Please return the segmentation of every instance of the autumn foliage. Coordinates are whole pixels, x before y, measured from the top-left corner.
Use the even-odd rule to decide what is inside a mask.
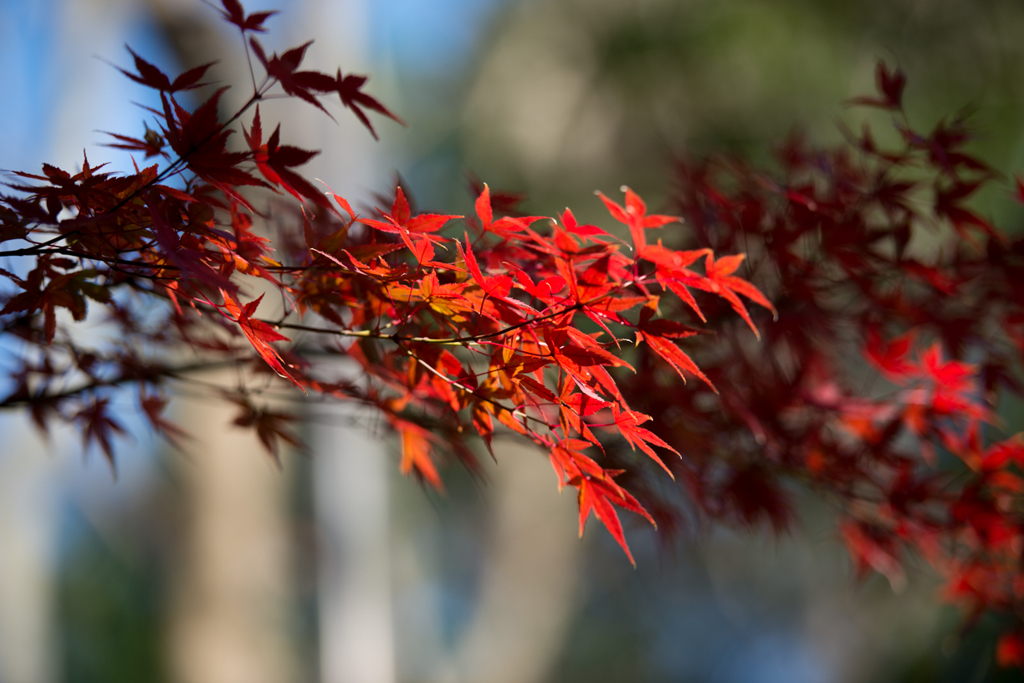
[[[963,120],[943,121],[928,133],[915,132],[902,109],[903,73],[878,66],[879,94],[852,103],[891,112],[901,142],[891,149],[878,146],[867,127],[836,149],[815,149],[795,136],[779,149],[779,169],[766,172],[727,158],[679,162],[672,215],[653,213],[628,187],[612,197],[597,193],[611,219],[605,227],[579,223],[570,209],[555,217],[522,215],[517,196],[476,186],[474,216],[419,213],[401,186],[380,207],[359,208],[297,170],[318,153],[283,143],[282,125],[266,123],[258,106],[267,96],[295,98],[326,113],[340,101],[375,136],[375,116],[402,121],[365,90],[366,76],[301,70],[308,44],[270,55],[257,37],[273,12],[247,14],[236,0],[222,0],[223,18],[237,28],[254,67],[251,96],[236,112],[222,112],[223,89],[203,85],[210,63],[171,77],[133,52],[125,76],[160,93],[141,136],[111,133],[111,146],[135,151],[141,167],[123,174],[84,162],[76,173],[44,164],[40,173],[14,172],[0,203],[0,241],[4,242],[0,318],[4,334],[20,341],[20,359],[0,408],[25,408],[43,430],[54,420],[71,423],[114,464],[114,439],[124,430],[110,403],[113,391],[134,386],[140,409],[154,429],[178,444],[189,436],[164,416],[171,386],[215,367],[238,367],[244,384],[212,390],[240,409],[234,424],[252,429],[275,458],[281,440],[297,445],[288,415],[268,399],[282,390],[372,406],[399,436],[402,470],[442,490],[442,468],[454,459],[474,468],[478,451],[500,433],[518,433],[547,452],[558,486],[577,489],[581,530],[592,512],[632,560],[619,514],[623,509],[656,524],[663,535],[706,518],[784,530],[793,523],[792,497],[803,490],[824,493],[841,519],[839,530],[859,571],[878,571],[898,586],[908,552],[921,556],[946,578],[946,592],[974,618],[994,610],[1008,619],[997,657],[1005,664],[1024,663],[1023,440],[1002,436],[992,403],[999,392],[1014,391],[1024,346],[1024,242],[1005,237],[968,202],[996,173],[964,150],[970,134]],[[358,379],[337,381],[322,360],[347,357],[363,371]],[[88,315],[112,340],[89,344],[80,324]],[[181,92],[206,93],[192,110],[181,104]]]

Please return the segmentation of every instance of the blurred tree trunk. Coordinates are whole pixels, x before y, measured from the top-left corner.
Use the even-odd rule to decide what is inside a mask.
[[[392,683],[395,679],[394,631],[392,621],[390,504],[389,475],[394,463],[389,459],[380,434],[371,432],[377,418],[367,409],[344,405],[315,410],[310,442],[313,449],[313,492],[319,544],[318,615],[321,683]],[[338,121],[334,122],[313,107],[292,102],[281,131],[298,147],[323,150],[308,166],[310,176],[320,178],[335,191],[351,200],[354,206],[366,206],[374,192],[385,190],[386,177],[380,172],[381,147],[336,99],[325,104]],[[340,67],[344,73],[370,73],[366,56],[370,5],[364,0],[305,0],[300,7],[291,7],[290,44],[300,44],[313,37],[317,41],[307,56],[309,67],[332,73]],[[356,369],[342,363],[335,371],[351,376]]]
[[[19,416],[6,416],[2,424],[7,444],[0,460],[0,548],[0,681],[7,683],[49,683],[58,680],[59,664],[54,618],[55,606],[53,557],[57,540],[57,512],[58,468],[44,445],[31,435],[26,421]]]
[[[485,567],[477,609],[456,651],[456,666],[464,683],[540,683],[552,679],[553,666],[562,650],[569,622],[578,604],[583,544],[576,541],[576,502],[571,489],[558,494],[545,458],[533,445],[504,439],[494,444],[498,465],[494,469],[494,486],[490,493],[493,516],[489,531],[489,556]]]
[[[276,683],[297,680],[300,670],[293,638],[297,610],[290,538],[288,467],[276,467],[252,432],[232,425],[236,410],[215,397],[194,400],[179,396],[177,419],[197,439],[185,445],[191,455],[172,454],[171,459],[178,478],[179,506],[183,510],[178,531],[178,547],[172,555],[169,622],[167,629],[169,678],[176,683]],[[230,31],[218,25],[219,14],[194,0],[149,0],[151,8],[161,30],[185,68],[218,59],[217,78],[236,86],[228,95],[231,103],[245,97],[249,75],[240,42],[228,43]],[[230,388],[237,378],[229,371],[206,376],[202,379]]]
[[[253,433],[230,425],[235,410],[216,399],[179,399],[178,418],[197,438],[188,445],[192,456],[173,455],[183,513],[179,533],[179,545],[169,572],[172,584],[168,633],[170,679],[176,683],[277,683],[296,680],[298,669],[290,634],[294,625],[294,602],[287,506],[288,478],[266,454]],[[207,378],[227,386],[232,380],[231,372]]]
[[[391,536],[389,524],[389,469],[393,464],[387,456],[380,437],[370,433],[367,427],[373,416],[366,410],[342,406],[330,411],[320,411],[317,416],[323,421],[314,428],[314,491],[320,538],[319,597],[320,667],[322,683],[389,683],[395,680],[394,647],[391,594]]]

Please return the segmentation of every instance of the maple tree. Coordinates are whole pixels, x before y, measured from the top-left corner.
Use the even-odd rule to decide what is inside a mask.
[[[650,213],[640,196],[624,187],[622,200],[597,193],[617,229],[579,223],[570,209],[553,218],[520,214],[520,197],[475,184],[474,217],[418,212],[400,185],[380,208],[360,209],[297,170],[318,153],[283,143],[282,124],[265,126],[259,104],[268,97],[292,97],[331,115],[326,105],[335,97],[376,137],[372,115],[403,121],[365,90],[366,76],[299,69],[310,43],[269,55],[257,36],[274,12],[247,13],[237,0],[222,0],[222,17],[237,28],[253,67],[251,96],[232,114],[221,112],[222,86],[189,111],[179,93],[201,89],[210,63],[171,77],[134,52],[126,77],[160,94],[142,137],[111,132],[112,145],[156,162],[121,174],[84,162],[75,173],[44,164],[41,173],[16,172],[0,202],[1,329],[22,346],[3,409],[26,409],[40,428],[64,420],[114,463],[113,440],[125,429],[110,407],[113,391],[134,386],[142,416],[172,443],[188,436],[164,416],[171,386],[212,367],[235,366],[246,380],[238,388],[209,388],[240,409],[234,424],[252,429],[275,458],[281,441],[297,445],[290,415],[272,406],[271,397],[284,388],[374,407],[400,438],[402,471],[442,490],[442,464],[453,459],[475,468],[474,435],[488,448],[499,429],[530,439],[547,453],[559,486],[578,490],[580,533],[592,512],[633,561],[618,512],[629,510],[669,535],[687,519],[704,517],[783,530],[793,522],[791,500],[797,487],[824,493],[841,515],[840,530],[857,567],[903,582],[902,559],[913,550],[946,576],[948,597],[964,604],[972,620],[991,610],[1007,618],[997,657],[1002,664],[1024,665],[1024,521],[1020,509],[1024,440],[998,437],[992,398],[999,390],[1021,391],[1014,377],[1024,348],[1024,240],[1007,238],[966,203],[997,174],[963,150],[971,135],[963,120],[943,121],[927,134],[915,132],[901,106],[906,77],[880,63],[877,95],[853,103],[891,112],[902,142],[894,150],[878,146],[867,127],[835,149],[815,149],[795,136],[780,149],[778,171],[757,170],[733,158],[680,162],[674,216]],[[315,361],[346,356],[361,367],[360,380],[328,380]],[[79,325],[88,316],[117,334],[106,344],[88,344]]]

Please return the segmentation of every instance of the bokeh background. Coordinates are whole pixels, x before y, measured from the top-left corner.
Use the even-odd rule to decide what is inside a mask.
[[[130,434],[118,447],[117,478],[96,453],[84,453],[72,434],[54,432],[44,441],[19,414],[0,417],[0,683],[165,681],[169,683],[671,681],[737,683],[912,682],[1021,680],[994,667],[992,623],[961,632],[957,613],[937,600],[935,579],[924,566],[910,566],[911,584],[898,596],[882,578],[855,583],[826,506],[808,500],[798,526],[785,536],[698,527],[664,548],[642,524],[626,524],[637,570],[596,524],[577,542],[574,499],[559,492],[541,456],[510,441],[480,477],[449,467],[444,497],[397,476],[397,451],[370,416],[328,406],[307,407],[307,454],[286,454],[279,470],[247,436],[230,428],[231,412],[187,391],[175,417],[196,435],[184,454],[170,451],[134,420],[131,396],[118,396]],[[942,117],[970,111],[979,154],[1008,177],[1024,168],[1024,6],[1015,0],[436,0],[259,0],[246,9],[280,9],[266,43],[277,51],[315,38],[308,58],[315,67],[372,73],[370,90],[409,123],[408,130],[380,121],[378,144],[342,112],[337,125],[299,103],[263,110],[284,119],[284,136],[301,146],[325,149],[311,172],[348,197],[368,203],[401,176],[423,209],[468,213],[467,171],[498,188],[527,193],[529,213],[550,214],[570,205],[588,220],[604,220],[592,192],[628,184],[657,206],[671,191],[674,157],[729,152],[770,165],[772,147],[795,129],[824,144],[840,140],[839,121],[857,128],[865,115],[842,102],[872,91],[875,60],[898,64],[910,77],[905,99],[913,122],[927,128]],[[91,162],[129,170],[129,155],[102,146],[104,130],[139,135],[153,97],[111,67],[130,63],[124,44],[170,71],[221,58],[216,77],[245,97],[247,74],[239,40],[201,0],[0,0],[0,169],[33,170],[43,161],[75,168],[85,149]],[[999,219],[1011,215],[1004,198],[990,192],[980,208]],[[16,344],[2,344],[0,363],[19,354]],[[892,127],[878,116],[879,138]]]

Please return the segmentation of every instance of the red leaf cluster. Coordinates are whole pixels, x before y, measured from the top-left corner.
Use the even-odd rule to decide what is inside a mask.
[[[726,295],[727,307],[694,306],[681,291],[674,311],[662,304],[661,315],[684,323],[695,316],[716,330],[715,343],[698,345],[692,356],[719,394],[661,371],[662,360],[679,367],[653,344],[638,349],[637,372],[619,385],[635,408],[652,417],[653,431],[682,454],[670,463],[679,496],[664,496],[664,487],[633,485],[639,501],[658,519],[716,518],[783,529],[792,518],[792,497],[810,489],[839,504],[841,534],[859,571],[879,571],[896,586],[907,579],[902,563],[912,554],[925,558],[947,581],[946,595],[975,616],[990,610],[1004,615],[1012,634],[1021,634],[1024,609],[1024,515],[1020,503],[1024,487],[1021,439],[1005,432],[995,413],[996,398],[1021,391],[1019,373],[1024,355],[1024,239],[1004,236],[970,202],[979,189],[996,179],[988,166],[965,151],[971,135],[964,121],[942,121],[927,133],[912,130],[902,109],[903,74],[878,65],[879,96],[855,102],[892,111],[902,144],[881,150],[867,129],[832,149],[814,148],[796,135],[779,148],[777,169],[762,171],[730,157],[678,162],[674,205],[686,224],[662,236],[692,263],[703,248],[745,256],[707,257],[706,278],[721,285],[736,271],[748,278],[726,287],[766,307],[755,292],[767,292],[778,316],[759,345],[731,314],[753,321]],[[1020,635],[1007,635],[999,644],[1000,662],[1020,664]],[[658,256],[659,279],[675,289],[689,276],[659,273],[669,262]]]
[[[18,174],[36,184],[11,184],[22,196],[4,200],[4,255],[31,263],[24,278],[10,273],[1,311],[6,331],[19,334],[42,361],[15,372],[16,389],[0,406],[31,406],[40,424],[57,417],[72,421],[113,462],[112,436],[121,430],[107,410],[113,386],[139,384],[140,407],[157,431],[176,439],[184,433],[164,418],[161,384],[213,365],[252,363],[312,394],[373,405],[401,437],[401,469],[441,489],[440,467],[446,451],[471,464],[474,455],[465,438],[477,433],[489,447],[496,429],[512,430],[548,451],[560,485],[578,488],[582,526],[592,511],[630,557],[617,510],[653,519],[603,464],[606,443],[616,435],[667,470],[660,453],[677,451],[648,427],[651,417],[631,407],[619,386],[634,345],[644,344],[680,373],[711,383],[683,349],[699,331],[658,314],[680,302],[700,311],[692,289],[724,300],[753,328],[741,296],[771,309],[757,288],[733,274],[742,257],[715,258],[710,249],[684,253],[647,243],[647,232],[679,219],[650,213],[638,195],[625,187],[624,205],[598,194],[633,242],[633,250],[602,228],[579,224],[569,209],[558,218],[501,214],[513,195],[499,193],[499,211],[486,184],[475,199],[476,216],[451,229],[460,216],[415,212],[400,186],[389,209],[358,213],[342,196],[317,190],[299,169],[318,153],[283,143],[280,125],[265,139],[259,102],[274,88],[324,110],[321,95],[334,93],[373,134],[366,110],[400,120],[363,90],[367,78],[299,69],[311,42],[269,56],[255,36],[271,13],[247,14],[236,0],[223,0],[223,17],[240,30],[265,74],[242,109],[225,118],[218,109],[225,87],[214,91],[193,111],[178,102],[174,93],[197,87],[209,64],[172,79],[133,52],[137,72],[128,77],[161,92],[155,127],[141,139],[115,134],[116,145],[163,158],[165,162],[125,175],[101,173],[86,161],[77,175],[44,165],[43,175]],[[242,409],[234,424],[252,429],[275,458],[279,441],[295,443],[285,416],[258,404],[256,385],[223,392]],[[84,320],[87,298],[101,303],[120,340],[113,348],[84,348],[73,327],[59,322],[58,307]],[[361,364],[367,381],[358,387],[323,380],[304,360],[310,354],[346,355]],[[255,234],[256,196],[246,188],[267,188],[312,206],[297,214],[274,202],[275,238]],[[251,279],[280,295],[284,310],[261,318],[262,296],[249,295]],[[238,123],[247,144],[243,151],[228,145]],[[178,360],[180,347],[191,348],[197,363]]]

